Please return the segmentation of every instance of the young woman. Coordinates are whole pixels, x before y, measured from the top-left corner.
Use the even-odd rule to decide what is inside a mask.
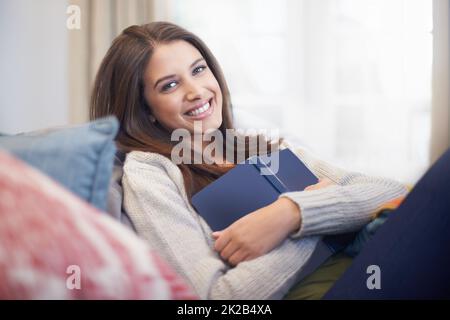
[[[296,284],[296,278],[310,257],[321,236],[357,230],[369,222],[373,213],[383,203],[406,194],[405,186],[395,181],[345,171],[317,159],[305,150],[295,149],[296,155],[322,180],[304,191],[282,194],[277,201],[242,218],[224,230],[214,233],[191,206],[191,196],[234,166],[215,154],[211,159],[214,163],[175,164],[171,158],[171,150],[178,141],[171,141],[171,133],[177,129],[187,129],[193,136],[216,130],[225,136],[226,130],[233,128],[230,94],[219,64],[205,44],[195,35],[171,23],[156,22],[140,26],[132,26],[124,30],[113,42],[98,71],[91,103],[91,119],[114,114],[120,121],[120,131],[117,137],[118,148],[127,153],[122,181],[124,192],[124,207],[134,224],[139,235],[160,252],[192,286],[200,297],[206,299],[280,299]],[[201,131],[195,130],[195,123],[201,123]],[[206,145],[202,145],[194,152],[202,152]]]

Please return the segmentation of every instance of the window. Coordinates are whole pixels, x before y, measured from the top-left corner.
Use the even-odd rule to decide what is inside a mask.
[[[204,0],[170,0],[170,19],[199,35],[211,49],[221,64],[231,91],[234,108],[238,114],[255,114],[268,126],[280,128],[283,135],[309,148],[322,158],[347,169],[394,178],[404,182],[414,183],[428,166],[430,126],[432,37],[432,0],[236,0],[216,1]]]

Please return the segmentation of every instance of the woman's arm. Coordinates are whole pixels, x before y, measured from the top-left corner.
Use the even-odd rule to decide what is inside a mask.
[[[123,184],[124,190],[124,207],[136,227],[138,234],[147,240],[191,285],[200,297],[207,299],[280,299],[295,281],[298,274],[316,246],[319,237],[311,237],[300,239],[288,239],[271,252],[251,261],[244,262],[233,268],[226,264],[213,249],[214,242],[210,236],[211,230],[189,204],[184,191],[183,178],[177,167],[164,157],[151,153],[133,152],[127,158],[124,168]]]
[[[292,233],[296,231],[300,225],[301,216],[298,206],[292,201],[286,198],[280,198],[271,204],[248,214],[236,221],[227,228],[221,231],[212,233],[216,241],[214,247],[216,251],[220,253],[221,257],[233,266],[237,265],[241,262],[251,260],[269,252],[276,247]]]
[[[321,179],[328,178],[336,184],[313,190],[285,193],[280,196],[290,198],[299,206],[301,213],[301,225],[297,232],[290,236],[295,237],[344,233],[354,231],[359,229],[370,221],[375,211],[383,204],[397,197],[404,196],[407,192],[406,186],[396,181],[389,179],[369,176],[359,173],[346,171],[315,158],[302,149],[295,149],[296,155]]]
[[[258,257],[268,252],[280,244],[289,235],[298,231],[301,225],[301,214],[300,207],[293,201],[286,197],[279,197],[276,201],[269,205],[248,214],[235,222],[227,228],[221,231],[212,234],[216,241],[214,247],[216,251],[220,253],[221,257],[226,260],[232,265],[236,265],[243,261],[247,261]],[[317,183],[305,188],[305,190],[317,190],[334,184],[330,179],[322,179]]]
[[[213,234],[216,240],[215,249],[227,260],[233,265],[260,256],[274,248],[286,237],[298,238],[306,236],[344,233],[357,230],[369,222],[373,214],[379,206],[388,201],[405,194],[407,190],[406,187],[397,182],[387,179],[371,177],[358,173],[348,172],[313,157],[303,150],[299,149],[295,152],[301,160],[319,177],[320,182],[301,191],[282,194],[277,201],[240,219],[222,231]],[[282,199],[291,203],[281,203]]]

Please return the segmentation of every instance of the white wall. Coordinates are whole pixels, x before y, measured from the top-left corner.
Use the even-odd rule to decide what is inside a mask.
[[[67,84],[67,40],[66,15],[67,1],[61,0],[0,0],[0,7],[0,132],[7,133],[15,133],[53,126],[67,124],[69,119]]]

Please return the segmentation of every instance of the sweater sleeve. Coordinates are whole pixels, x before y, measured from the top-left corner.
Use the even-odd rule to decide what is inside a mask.
[[[405,185],[390,179],[369,176],[355,172],[349,172],[317,159],[303,149],[296,149],[295,153],[313,172],[319,178],[328,178],[336,183],[323,189],[284,193],[279,197],[286,197],[297,203],[300,208],[302,217],[300,229],[296,233],[291,235],[291,239],[313,235],[337,234],[354,231],[359,229],[370,221],[377,208],[388,201],[406,194],[407,190]]]
[[[167,159],[157,154],[140,152],[131,152],[127,158],[124,168],[123,184],[124,192],[124,207],[136,227],[138,235],[144,238],[154,248],[186,279],[201,298],[206,299],[281,299],[296,281],[296,277],[313,251],[320,237],[308,237],[300,239],[287,239],[279,246],[267,254],[253,260],[243,262],[232,268],[227,265],[214,250],[209,227],[190,205],[184,190],[183,178],[178,168]]]

